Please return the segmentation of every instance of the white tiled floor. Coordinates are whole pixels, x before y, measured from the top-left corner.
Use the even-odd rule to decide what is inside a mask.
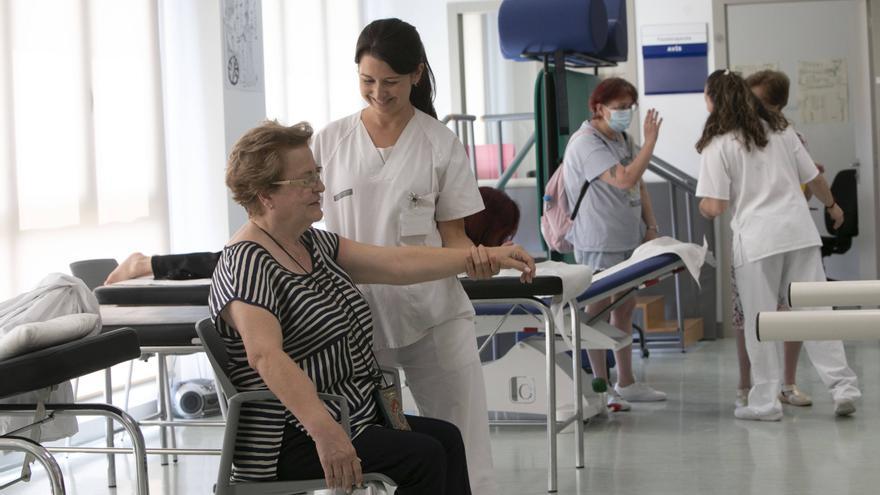
[[[837,419],[833,416],[831,400],[804,355],[799,368],[800,387],[815,397],[811,408],[786,408],[786,416],[781,423],[755,423],[734,420],[732,405],[737,377],[733,340],[700,343],[685,354],[654,351],[649,359],[641,362],[639,371],[649,382],[670,395],[667,403],[635,405],[631,412],[615,414],[611,419],[594,421],[586,428],[587,468],[573,469],[573,434],[562,434],[559,444],[559,493],[568,494],[782,494],[866,494],[880,491],[880,342],[859,342],[846,345],[851,364],[860,378],[864,397],[854,418]],[[505,427],[493,429],[492,438],[496,466],[502,494],[545,494],[546,480],[545,436],[542,427]],[[152,495],[210,494],[216,472],[216,457],[182,457],[177,465],[161,467],[157,457],[150,457],[149,470]],[[69,494],[132,493],[133,469],[123,456],[119,458],[119,489],[107,490],[103,456],[59,456]],[[220,431],[191,428],[180,432],[181,446],[218,446]],[[34,482],[9,488],[3,494],[47,494],[49,489],[41,469],[37,468]],[[147,431],[148,442],[155,442],[156,435]],[[10,477],[10,472],[0,474],[0,483]]]

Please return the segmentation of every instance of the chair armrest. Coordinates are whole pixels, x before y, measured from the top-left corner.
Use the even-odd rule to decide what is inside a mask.
[[[241,405],[245,402],[267,400],[278,400],[277,396],[269,390],[257,390],[251,391],[239,392],[229,398],[230,409],[234,408],[236,411],[236,418]],[[351,437],[350,417],[350,413],[347,400],[343,396],[332,394],[318,393],[318,398],[326,402],[336,402],[340,411],[340,423],[347,435]]]
[[[351,438],[350,414],[348,402],[345,398],[339,395],[332,394],[318,393],[318,397],[326,402],[335,402],[338,404],[340,413],[340,423],[347,435]]]
[[[395,386],[396,388],[400,389],[401,384],[400,381],[400,377],[398,368],[390,367],[380,367],[380,370],[383,376],[389,380],[390,384]]]

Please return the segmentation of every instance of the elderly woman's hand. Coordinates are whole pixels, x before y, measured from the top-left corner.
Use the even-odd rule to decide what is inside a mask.
[[[499,272],[501,268],[511,268],[522,272],[521,281],[527,284],[533,280],[535,272],[534,259],[520,246],[512,244],[488,248],[484,246],[476,246],[472,248],[468,261],[468,275],[472,278],[489,278]]]
[[[338,423],[331,421],[318,430],[310,433],[314,440],[321,465],[323,469],[328,487],[332,489],[340,489],[350,493],[353,487],[363,486],[363,478],[360,460],[348,436]]]
[[[468,277],[474,279],[487,279],[497,274],[501,268],[497,260],[493,259],[489,254],[489,248],[480,245],[470,247],[470,254],[467,259],[466,268]]]

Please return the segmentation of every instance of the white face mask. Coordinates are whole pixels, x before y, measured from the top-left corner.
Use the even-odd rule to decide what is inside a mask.
[[[607,121],[610,127],[617,132],[623,132],[629,127],[633,117],[633,111],[632,107],[627,109],[619,110],[610,109],[610,117]]]

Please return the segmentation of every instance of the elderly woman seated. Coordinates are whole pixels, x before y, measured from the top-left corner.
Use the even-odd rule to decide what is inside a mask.
[[[372,352],[371,311],[355,284],[411,284],[468,272],[486,278],[503,267],[520,269],[524,283],[534,275],[534,261],[519,246],[463,249],[369,246],[309,226],[322,218],[320,172],[307,145],[313,131],[304,123],[288,127],[268,121],[241,137],[230,154],[225,179],[234,199],[248,211],[249,219],[222,251],[213,274],[210,301],[211,314],[230,354],[230,376],[239,390],[270,389],[281,402],[252,404],[243,410],[241,434],[236,443],[234,476],[244,479],[307,479],[325,476],[331,487],[348,489],[361,483],[362,472],[380,472],[397,482],[397,494],[470,494],[463,443],[454,425],[425,417],[407,417],[411,431],[388,428],[374,395],[381,378]],[[343,432],[335,406],[320,401],[318,392],[342,395],[347,399],[351,413],[352,439]]]

